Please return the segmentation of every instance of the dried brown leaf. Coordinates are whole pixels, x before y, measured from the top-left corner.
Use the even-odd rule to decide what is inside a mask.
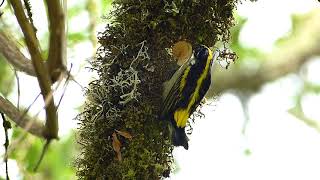
[[[124,131],[115,130],[118,134],[126,138],[127,139],[132,140],[133,136],[128,132]]]
[[[114,134],[113,132],[112,137],[112,141],[113,139],[112,144],[113,148],[117,155],[117,158],[120,162],[122,159],[121,152],[120,148],[121,150],[121,143],[118,138],[115,132]]]

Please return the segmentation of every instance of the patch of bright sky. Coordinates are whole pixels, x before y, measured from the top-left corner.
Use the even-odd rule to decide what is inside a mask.
[[[252,159],[250,171],[247,175],[256,177],[248,179],[306,179],[310,180],[320,179],[316,169],[320,164],[320,155],[318,152],[320,149],[320,137],[319,133],[305,124],[301,120],[296,119],[287,113],[287,112],[272,106],[278,102],[271,102],[273,98],[271,96],[263,95],[257,95],[251,99],[249,112],[251,117],[246,136],[250,145],[252,153],[248,159]],[[263,106],[261,102],[268,104]]]
[[[177,173],[172,176],[172,179],[221,179],[222,175],[236,177],[236,174],[241,173],[241,169],[237,168],[236,167],[241,165],[243,157],[242,154],[245,147],[245,139],[241,134],[241,130],[244,120],[240,101],[236,96],[229,94],[225,94],[216,102],[217,106],[206,106],[202,108],[202,112],[205,114],[206,118],[204,119],[197,120],[192,134],[189,141],[190,147],[188,151],[184,150],[183,148],[179,147],[174,150],[174,157],[176,158],[179,169]],[[227,173],[232,169],[233,173]]]
[[[85,11],[80,13],[72,19],[73,20],[69,22],[68,29],[69,32],[86,32],[87,27],[88,29],[89,23],[89,16],[88,12]]]
[[[244,27],[241,31],[240,36],[240,42],[249,47],[257,48],[267,52],[269,52],[272,50],[273,44],[276,40],[290,32],[291,26],[291,15],[296,14],[305,13],[315,8],[320,7],[320,3],[315,0],[258,0],[257,2],[243,1],[243,4],[239,5],[236,11],[239,15],[247,19],[246,25]]]
[[[14,160],[8,159],[8,171],[10,179],[15,180],[19,180],[24,178],[20,176],[22,176],[17,170],[18,165],[16,161]],[[5,170],[5,163],[2,161],[0,161],[0,177],[6,177]]]
[[[319,111],[320,103],[320,93],[306,93],[302,98],[302,103],[301,101],[303,112],[307,118],[309,118],[313,120],[316,120],[320,121],[320,115]],[[317,111],[315,110],[316,108],[317,110]]]
[[[320,57],[317,57],[313,58],[308,62],[305,64],[306,70],[305,77],[306,75],[306,80],[315,85],[320,86],[320,77],[319,73],[320,65]]]
[[[47,29],[48,31],[48,22],[46,16],[44,16],[45,13],[46,15],[46,9],[44,3],[44,1],[32,0],[30,2],[30,3],[32,6],[32,10],[34,22],[35,27],[40,28],[38,32],[37,30],[37,37],[43,37],[48,34]],[[43,16],[38,16],[41,15],[43,14]]]
[[[303,87],[303,83],[301,78],[295,74],[290,74],[280,78],[273,82],[265,84],[262,88],[262,89],[261,93],[265,96],[269,97],[273,97],[271,98],[260,100],[264,103],[263,106],[268,106],[269,104],[268,110],[272,110],[274,109],[278,110],[285,111],[291,108],[295,105],[295,98],[300,91],[301,93],[301,91]],[[261,111],[266,111],[262,107]],[[275,104],[275,98],[277,102]]]

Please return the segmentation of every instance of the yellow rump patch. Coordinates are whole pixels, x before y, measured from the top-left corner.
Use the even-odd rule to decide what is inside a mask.
[[[189,113],[187,109],[180,109],[176,111],[175,110],[174,117],[174,118],[176,122],[177,126],[182,128],[186,126],[187,121],[189,117]]]

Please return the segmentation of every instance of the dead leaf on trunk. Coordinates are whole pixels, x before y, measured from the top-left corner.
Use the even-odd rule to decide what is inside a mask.
[[[132,140],[133,136],[128,132],[124,131],[120,131],[115,129],[116,132],[120,135],[127,139]]]
[[[121,151],[121,143],[118,138],[115,132],[114,134],[113,132],[112,137],[112,141],[113,139],[112,144],[113,148],[116,153],[117,157],[117,158],[120,162],[122,160]]]

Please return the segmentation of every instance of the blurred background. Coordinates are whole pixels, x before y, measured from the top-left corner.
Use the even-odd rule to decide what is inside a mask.
[[[302,179],[315,180],[320,179],[319,169],[320,165],[320,76],[318,72],[320,68],[320,3],[315,0],[259,0],[253,3],[245,1],[239,4],[234,13],[236,17],[236,24],[232,31],[230,47],[240,57],[227,70],[217,65],[214,77],[214,84],[209,94],[209,103],[202,108],[205,117],[198,119],[192,124],[193,130],[190,136],[190,147],[188,151],[177,147],[174,151],[176,162],[171,179],[213,179],[226,180],[243,179],[250,180],[285,179],[298,180]],[[68,66],[79,85],[71,80],[66,89],[59,87],[56,93],[57,102],[64,93],[59,110],[59,140],[52,143],[37,173],[32,172],[40,154],[44,141],[26,133],[17,127],[9,131],[10,140],[9,157],[9,174],[12,179],[76,179],[73,163],[77,153],[76,135],[77,123],[74,119],[85,101],[82,86],[84,87],[97,76],[88,69],[88,61],[93,58],[98,45],[96,39],[97,33],[103,30],[107,22],[106,17],[111,8],[111,1],[105,0],[72,0],[68,2]],[[23,108],[28,107],[39,93],[36,80],[20,72],[17,79],[14,71],[0,54],[0,94]],[[42,47],[47,47],[48,42],[47,21],[41,14],[46,14],[42,1],[30,0],[34,14],[33,18]],[[0,9],[3,13],[0,19],[0,27],[12,31],[12,38],[20,43],[21,50],[26,52],[20,29],[12,12],[5,3]],[[30,110],[31,115],[39,114],[39,119],[44,119],[43,104],[39,97]],[[5,163],[0,161],[0,179],[5,179]],[[5,144],[4,133],[1,126],[0,135],[0,144]],[[0,155],[3,159],[4,147],[0,147]],[[18,96],[18,82],[19,80],[20,95]]]

